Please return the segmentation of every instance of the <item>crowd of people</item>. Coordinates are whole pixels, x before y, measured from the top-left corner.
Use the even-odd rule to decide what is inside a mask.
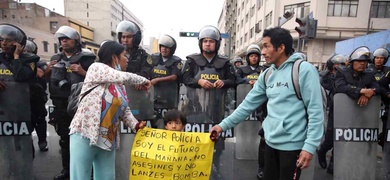
[[[333,96],[337,93],[344,93],[356,100],[358,105],[365,106],[373,96],[380,95],[388,110],[390,73],[385,65],[390,54],[385,48],[380,48],[371,53],[367,47],[356,48],[348,57],[338,54],[331,56],[326,64],[326,70],[319,73],[315,67],[306,60],[302,53],[293,52],[293,39],[288,30],[278,27],[264,30],[261,45],[253,44],[247,47],[245,62],[240,58],[235,58],[233,62],[217,54],[221,43],[221,34],[218,29],[212,26],[206,26],[201,29],[198,36],[200,53],[192,54],[186,57],[185,65],[179,57],[174,55],[177,45],[175,38],[164,34],[158,41],[160,52],[150,55],[140,47],[142,33],[138,25],[131,21],[123,21],[118,24],[116,31],[118,37],[117,41],[108,40],[101,43],[97,56],[83,48],[81,37],[78,31],[68,26],[62,26],[54,33],[60,45],[60,53],[53,55],[49,62],[44,62],[36,55],[38,50],[36,44],[29,40],[23,30],[11,24],[0,24],[0,69],[7,69],[13,73],[0,76],[0,91],[7,91],[7,82],[27,83],[30,88],[31,130],[37,131],[39,151],[49,151],[46,138],[47,122],[45,105],[48,99],[46,92],[48,83],[50,98],[54,104],[53,124],[60,139],[62,170],[54,179],[59,180],[65,179],[84,180],[92,177],[97,180],[115,179],[115,150],[120,147],[119,132],[121,121],[135,132],[146,126],[145,120],[150,121],[153,128],[182,131],[194,112],[197,105],[188,106],[182,111],[178,111],[179,87],[181,83],[188,87],[188,93],[196,93],[199,89],[205,92],[224,90],[235,87],[239,84],[249,84],[252,88],[244,100],[230,116],[214,111],[207,111],[206,114],[216,125],[210,129],[212,139],[218,139],[220,133],[236,126],[254,112],[259,112],[257,118],[262,124],[260,134],[258,179],[299,179],[301,170],[311,166],[310,161],[317,151],[320,166],[333,174],[333,157],[327,164],[326,153],[333,148]],[[156,114],[154,119],[136,119],[128,106],[133,101],[128,98],[125,84],[131,84],[135,90],[146,90],[154,86],[154,107]],[[67,108],[72,85],[83,82],[80,104],[74,116],[68,115]],[[294,61],[304,60],[300,65],[299,78],[301,98],[297,98],[291,77]],[[328,113],[322,110],[321,86],[328,91]],[[219,157],[214,157],[213,169],[219,169]],[[215,152],[223,149],[223,141],[217,141]],[[324,116],[328,116],[327,128],[324,133]],[[221,175],[212,172],[212,178],[221,180]],[[385,112],[382,118],[384,127],[388,118]],[[261,57],[265,59],[266,64],[260,65]],[[383,134],[379,143],[383,145]],[[325,133],[325,141],[320,142]],[[270,76],[265,77],[269,70]]]

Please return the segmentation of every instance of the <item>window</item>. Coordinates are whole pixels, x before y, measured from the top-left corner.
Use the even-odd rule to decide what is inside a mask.
[[[257,9],[260,9],[263,5],[263,0],[257,0],[256,3]]]
[[[238,10],[238,14],[236,15],[240,15],[240,7]]]
[[[328,4],[328,10],[327,14],[328,16],[345,17],[356,17],[357,15],[358,4],[358,0],[339,0],[337,1],[329,1]]]
[[[54,45],[54,53],[58,53],[58,49],[59,49],[57,44],[55,42]]]
[[[87,10],[89,8],[89,4],[87,2],[86,4]]]
[[[308,15],[310,10],[310,2],[308,2],[304,3],[295,4],[284,6],[284,13],[289,12],[295,12],[296,16],[296,17],[300,18],[304,17]]]
[[[57,21],[50,21],[50,30],[53,31],[57,29],[58,23]]]
[[[250,38],[252,38],[254,33],[254,28],[251,28],[250,33]]]
[[[240,41],[240,45],[242,45],[242,40],[243,38],[241,36]]]
[[[241,28],[243,28],[243,20],[241,20]]]
[[[374,1],[372,2],[371,11],[371,17],[374,18],[390,18],[390,1]]]
[[[253,17],[255,10],[255,6],[252,6],[251,10],[250,8],[250,17]]]
[[[248,37],[248,33],[245,33],[244,43],[245,42],[246,42],[248,38],[246,37]]]
[[[247,23],[249,18],[248,12],[245,17],[245,23]]]
[[[244,12],[244,0],[241,5],[243,7],[241,7]]]
[[[272,10],[270,13],[266,15],[265,19],[266,23],[265,21],[266,24],[265,24],[267,28],[270,24],[271,26],[272,20]]]
[[[48,52],[48,44],[50,44],[46,41],[41,42],[43,43],[44,52]]]
[[[87,12],[87,17],[89,17],[89,12]]]

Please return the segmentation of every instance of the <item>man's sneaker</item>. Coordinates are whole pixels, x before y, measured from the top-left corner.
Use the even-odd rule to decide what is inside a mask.
[[[320,150],[317,150],[318,161],[321,167],[321,168],[325,169],[327,166],[326,157],[326,153],[324,153]]]
[[[258,180],[263,180],[263,169],[262,168],[258,168],[257,177]]]
[[[44,152],[47,151],[48,151],[47,141],[39,141],[38,144],[40,151]]]
[[[69,179],[69,170],[63,169],[62,171],[53,178],[53,180],[65,180]]]

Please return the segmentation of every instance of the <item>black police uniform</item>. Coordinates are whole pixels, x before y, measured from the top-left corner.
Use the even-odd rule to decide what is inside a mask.
[[[41,151],[45,151],[48,150],[46,146],[47,146],[46,135],[47,128],[47,124],[46,120],[47,112],[45,105],[48,99],[47,100],[47,95],[46,91],[47,87],[47,82],[45,78],[46,77],[36,77],[36,81],[37,82],[32,85],[30,85],[31,101],[31,116],[32,128],[35,129],[38,137],[38,141],[39,147]],[[37,64],[37,68],[42,69],[44,72],[47,66],[45,62],[40,60]]]
[[[128,59],[128,65],[126,71],[129,72],[137,74],[146,78],[149,79],[151,78],[151,71],[153,68],[151,56],[143,49],[138,47],[130,49],[130,52],[126,54],[126,56]]]
[[[68,98],[70,95],[70,89],[71,85],[83,81],[85,77],[76,73],[72,72],[69,68],[71,64],[80,64],[85,71],[87,71],[90,65],[94,62],[95,58],[90,56],[86,56],[81,52],[74,55],[68,58],[64,53],[60,53],[52,56],[51,61],[57,61],[57,64],[52,67],[49,86],[50,96],[55,107],[54,110],[55,128],[57,133],[60,137],[59,143],[61,147],[62,160],[63,170],[69,172],[69,164],[70,160],[69,149],[69,128],[72,118],[67,112]]]
[[[387,129],[388,113],[390,107],[389,105],[390,101],[388,97],[390,94],[389,86],[390,82],[390,68],[385,66],[384,65],[382,71],[374,71],[377,69],[373,69],[375,74],[375,79],[379,81],[378,82],[381,88],[382,92],[381,100],[385,106],[385,110],[382,114],[381,118],[382,122],[382,128],[383,132],[378,135],[378,144],[384,147],[384,143],[385,139],[387,139],[386,133],[382,133]]]
[[[159,82],[158,84],[154,85],[154,108],[157,113],[156,121],[161,121],[163,118],[163,111],[170,109],[176,109],[178,104],[179,96],[179,80],[180,74],[182,67],[182,60],[177,56],[173,55],[164,62],[160,53],[155,53],[151,55],[153,63],[153,67],[151,75],[151,79],[165,77],[173,75],[177,75],[177,79],[174,81]],[[164,124],[163,123],[154,124],[153,122],[152,126],[160,128],[164,128]],[[171,96],[177,96],[175,98]]]
[[[238,83],[241,84],[248,84],[250,80],[257,80],[259,76],[260,73],[263,72],[264,69],[265,68],[259,65],[254,67],[254,69],[251,68],[253,67],[248,65],[246,66],[242,66],[238,68],[236,72],[237,72],[238,77],[240,78]]]

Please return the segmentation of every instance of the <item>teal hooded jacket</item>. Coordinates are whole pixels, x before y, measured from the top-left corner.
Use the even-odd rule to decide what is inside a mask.
[[[298,99],[295,93],[292,81],[292,68],[295,61],[303,57],[298,53],[291,55],[278,69],[272,64],[273,71],[269,77],[268,82],[264,83],[264,77],[267,70],[261,74],[251,90],[247,95],[245,99],[236,109],[233,113],[222,121],[219,125],[224,131],[234,127],[238,124],[243,121],[258,107],[268,99],[267,108],[268,114],[262,125],[264,130],[266,144],[275,149],[288,151],[295,150],[304,150],[314,155],[316,149],[319,145],[324,132],[324,116],[321,91],[318,72],[314,66],[307,62],[301,63],[299,73],[299,84],[302,96],[302,100]]]

